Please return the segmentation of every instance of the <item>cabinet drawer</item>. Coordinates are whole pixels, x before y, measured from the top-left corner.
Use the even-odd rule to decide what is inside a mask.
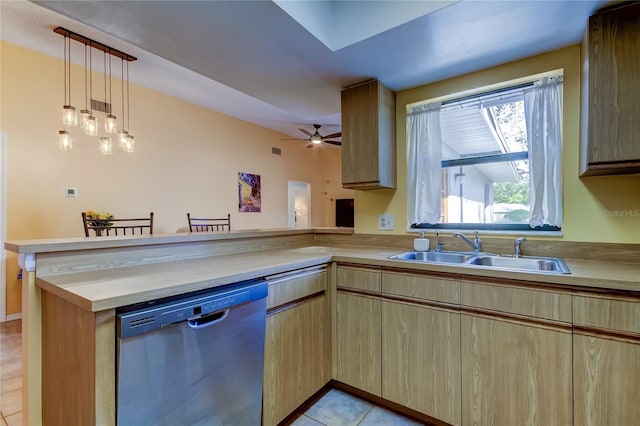
[[[327,269],[325,265],[324,267],[296,271],[268,278],[268,286],[267,309],[279,306],[305,297],[326,290],[327,284]]]
[[[381,292],[381,273],[379,269],[355,267],[347,266],[338,266],[337,270],[336,283],[338,287],[344,287],[377,292]]]
[[[562,293],[551,291],[488,284],[480,282],[461,281],[461,305],[478,308],[558,321],[571,322],[571,295],[567,293]]]
[[[457,304],[460,302],[460,280],[444,279],[419,275],[382,272],[382,292],[384,293],[404,296],[436,301]]]
[[[575,325],[588,326],[621,331],[640,334],[640,301],[632,301],[574,295],[573,298],[573,320]]]

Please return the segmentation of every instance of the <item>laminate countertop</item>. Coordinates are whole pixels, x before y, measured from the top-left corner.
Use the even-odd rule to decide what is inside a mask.
[[[288,271],[327,263],[333,261],[358,265],[364,265],[446,274],[457,274],[461,278],[514,280],[577,289],[598,289],[606,291],[626,292],[635,297],[640,297],[640,264],[585,261],[564,259],[572,273],[567,275],[507,271],[475,266],[430,264],[387,259],[403,250],[396,248],[349,246],[320,246],[314,245],[294,248],[275,249],[231,254],[224,254],[205,257],[107,269],[102,269],[49,276],[44,278],[37,278],[36,285],[69,301],[84,309],[96,312],[140,302],[228,284],[248,279],[273,275]]]

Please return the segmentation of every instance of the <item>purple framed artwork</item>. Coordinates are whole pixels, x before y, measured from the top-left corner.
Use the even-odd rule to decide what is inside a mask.
[[[260,175],[240,172],[238,174],[239,212],[261,212],[261,192]]]

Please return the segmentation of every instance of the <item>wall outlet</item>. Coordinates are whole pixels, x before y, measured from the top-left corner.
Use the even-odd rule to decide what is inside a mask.
[[[378,222],[379,226],[378,227],[379,230],[394,230],[394,215],[392,214],[383,214],[378,216]]]
[[[64,196],[67,197],[76,197],[78,192],[76,188],[69,187],[65,187],[64,190]]]

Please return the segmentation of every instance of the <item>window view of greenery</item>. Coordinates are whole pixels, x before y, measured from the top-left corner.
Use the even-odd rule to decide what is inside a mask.
[[[514,100],[512,95],[508,102],[483,105],[481,100],[470,106],[451,108],[442,112],[441,121],[443,132],[443,194],[441,224],[527,224],[529,220],[530,195],[526,129],[522,96]]]

